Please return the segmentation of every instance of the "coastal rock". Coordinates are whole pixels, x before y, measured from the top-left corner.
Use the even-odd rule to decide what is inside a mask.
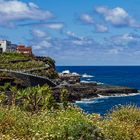
[[[89,98],[87,99],[92,98],[99,97],[100,95],[105,96],[115,96],[125,94],[138,93],[138,90],[136,89],[131,88],[127,87],[116,86],[104,85],[97,85],[97,83],[79,83],[75,84],[71,84],[63,85],[53,88],[53,90],[55,97],[59,100],[60,93],[60,89],[64,88],[68,90],[68,97],[69,101],[73,102],[77,100],[80,100],[84,98]]]
[[[74,84],[80,82],[80,80],[81,76],[79,74],[75,73],[71,73],[68,71],[64,71],[61,73],[59,73],[59,78],[63,81],[65,81],[69,83],[70,84]]]

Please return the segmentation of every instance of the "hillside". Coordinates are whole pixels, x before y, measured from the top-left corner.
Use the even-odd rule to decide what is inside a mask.
[[[57,72],[55,70],[55,61],[49,57],[45,57],[27,56],[22,54],[16,53],[3,53],[1,54],[0,55],[0,69],[12,70],[17,71],[28,73],[40,76],[43,76],[48,78],[53,79],[57,77]],[[5,72],[1,72],[0,75],[0,83],[6,82],[13,81],[13,77],[11,77]],[[19,79],[16,80],[17,81],[19,81]],[[14,77],[14,82],[15,80],[15,78]]]

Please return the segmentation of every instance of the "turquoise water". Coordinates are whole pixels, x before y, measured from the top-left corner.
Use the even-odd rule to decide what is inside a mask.
[[[87,82],[91,82],[95,81],[101,84],[106,84],[115,85],[126,86],[139,89],[140,91],[140,66],[124,66],[126,67],[120,66],[77,66],[58,66],[57,69],[60,73],[61,72],[65,70],[69,70],[70,72],[74,72],[78,73],[83,76],[82,77],[81,80]],[[104,114],[108,112],[113,106],[118,105],[134,104],[140,107],[140,95],[133,95],[135,96],[116,97],[102,97],[97,99],[89,100],[91,101],[86,101],[78,102],[77,105],[81,107],[85,112],[92,113],[99,113],[103,115]]]

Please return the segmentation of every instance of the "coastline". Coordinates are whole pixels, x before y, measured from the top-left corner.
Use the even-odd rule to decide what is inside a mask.
[[[82,101],[83,99],[86,100],[90,100],[100,98],[114,97],[121,96],[127,96],[135,94],[139,94],[139,91],[136,89],[127,87],[119,86],[104,85],[104,84],[99,85],[96,83],[80,83],[82,82],[74,84],[69,84],[61,85],[57,87],[53,88],[53,92],[56,98],[59,98],[60,94],[60,90],[63,89],[67,89],[68,93],[68,100],[71,102]]]
[[[137,96],[139,95],[140,97],[140,92],[137,93],[133,93],[125,94],[115,95],[117,94],[110,96],[102,96],[101,94],[101,96],[88,99],[89,98],[85,99],[87,98],[82,99],[79,101],[75,101],[76,104],[81,103],[89,104],[94,102],[92,101],[95,101],[99,99],[104,99],[113,98],[124,97]]]
[[[62,66],[60,67],[56,67],[58,72],[64,73],[63,72],[71,73],[75,73],[80,75],[80,81],[79,83],[71,84],[67,81],[61,83],[63,84],[60,84],[59,88],[65,88],[68,90],[70,101],[74,102],[79,101],[86,100],[90,100],[99,98],[103,97],[104,98],[115,97],[119,97],[131,96],[139,94],[139,90],[138,92],[139,87],[137,83],[137,82],[134,82],[135,78],[132,74],[134,74],[132,70],[131,72],[132,69],[126,69],[126,67],[97,67],[93,66],[89,67],[83,66],[85,67],[69,67]],[[125,75],[125,79],[123,78]],[[128,70],[129,72],[129,73],[127,72]],[[104,84],[107,83],[109,84]]]

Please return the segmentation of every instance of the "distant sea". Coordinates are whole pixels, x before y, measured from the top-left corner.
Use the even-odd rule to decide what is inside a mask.
[[[140,66],[57,66],[57,71],[60,72],[67,70],[68,70],[71,72],[75,72],[81,75],[82,75],[81,81],[86,82],[95,82],[95,81],[99,84],[106,84],[113,85],[126,86],[138,89],[140,90]],[[102,115],[106,114],[111,108],[117,105],[121,105],[132,104],[136,105],[140,107],[140,95],[136,95],[134,94],[130,96],[110,97],[102,97],[88,101],[87,100],[85,101],[77,102],[76,104],[84,110],[85,112],[90,113],[99,113]]]

